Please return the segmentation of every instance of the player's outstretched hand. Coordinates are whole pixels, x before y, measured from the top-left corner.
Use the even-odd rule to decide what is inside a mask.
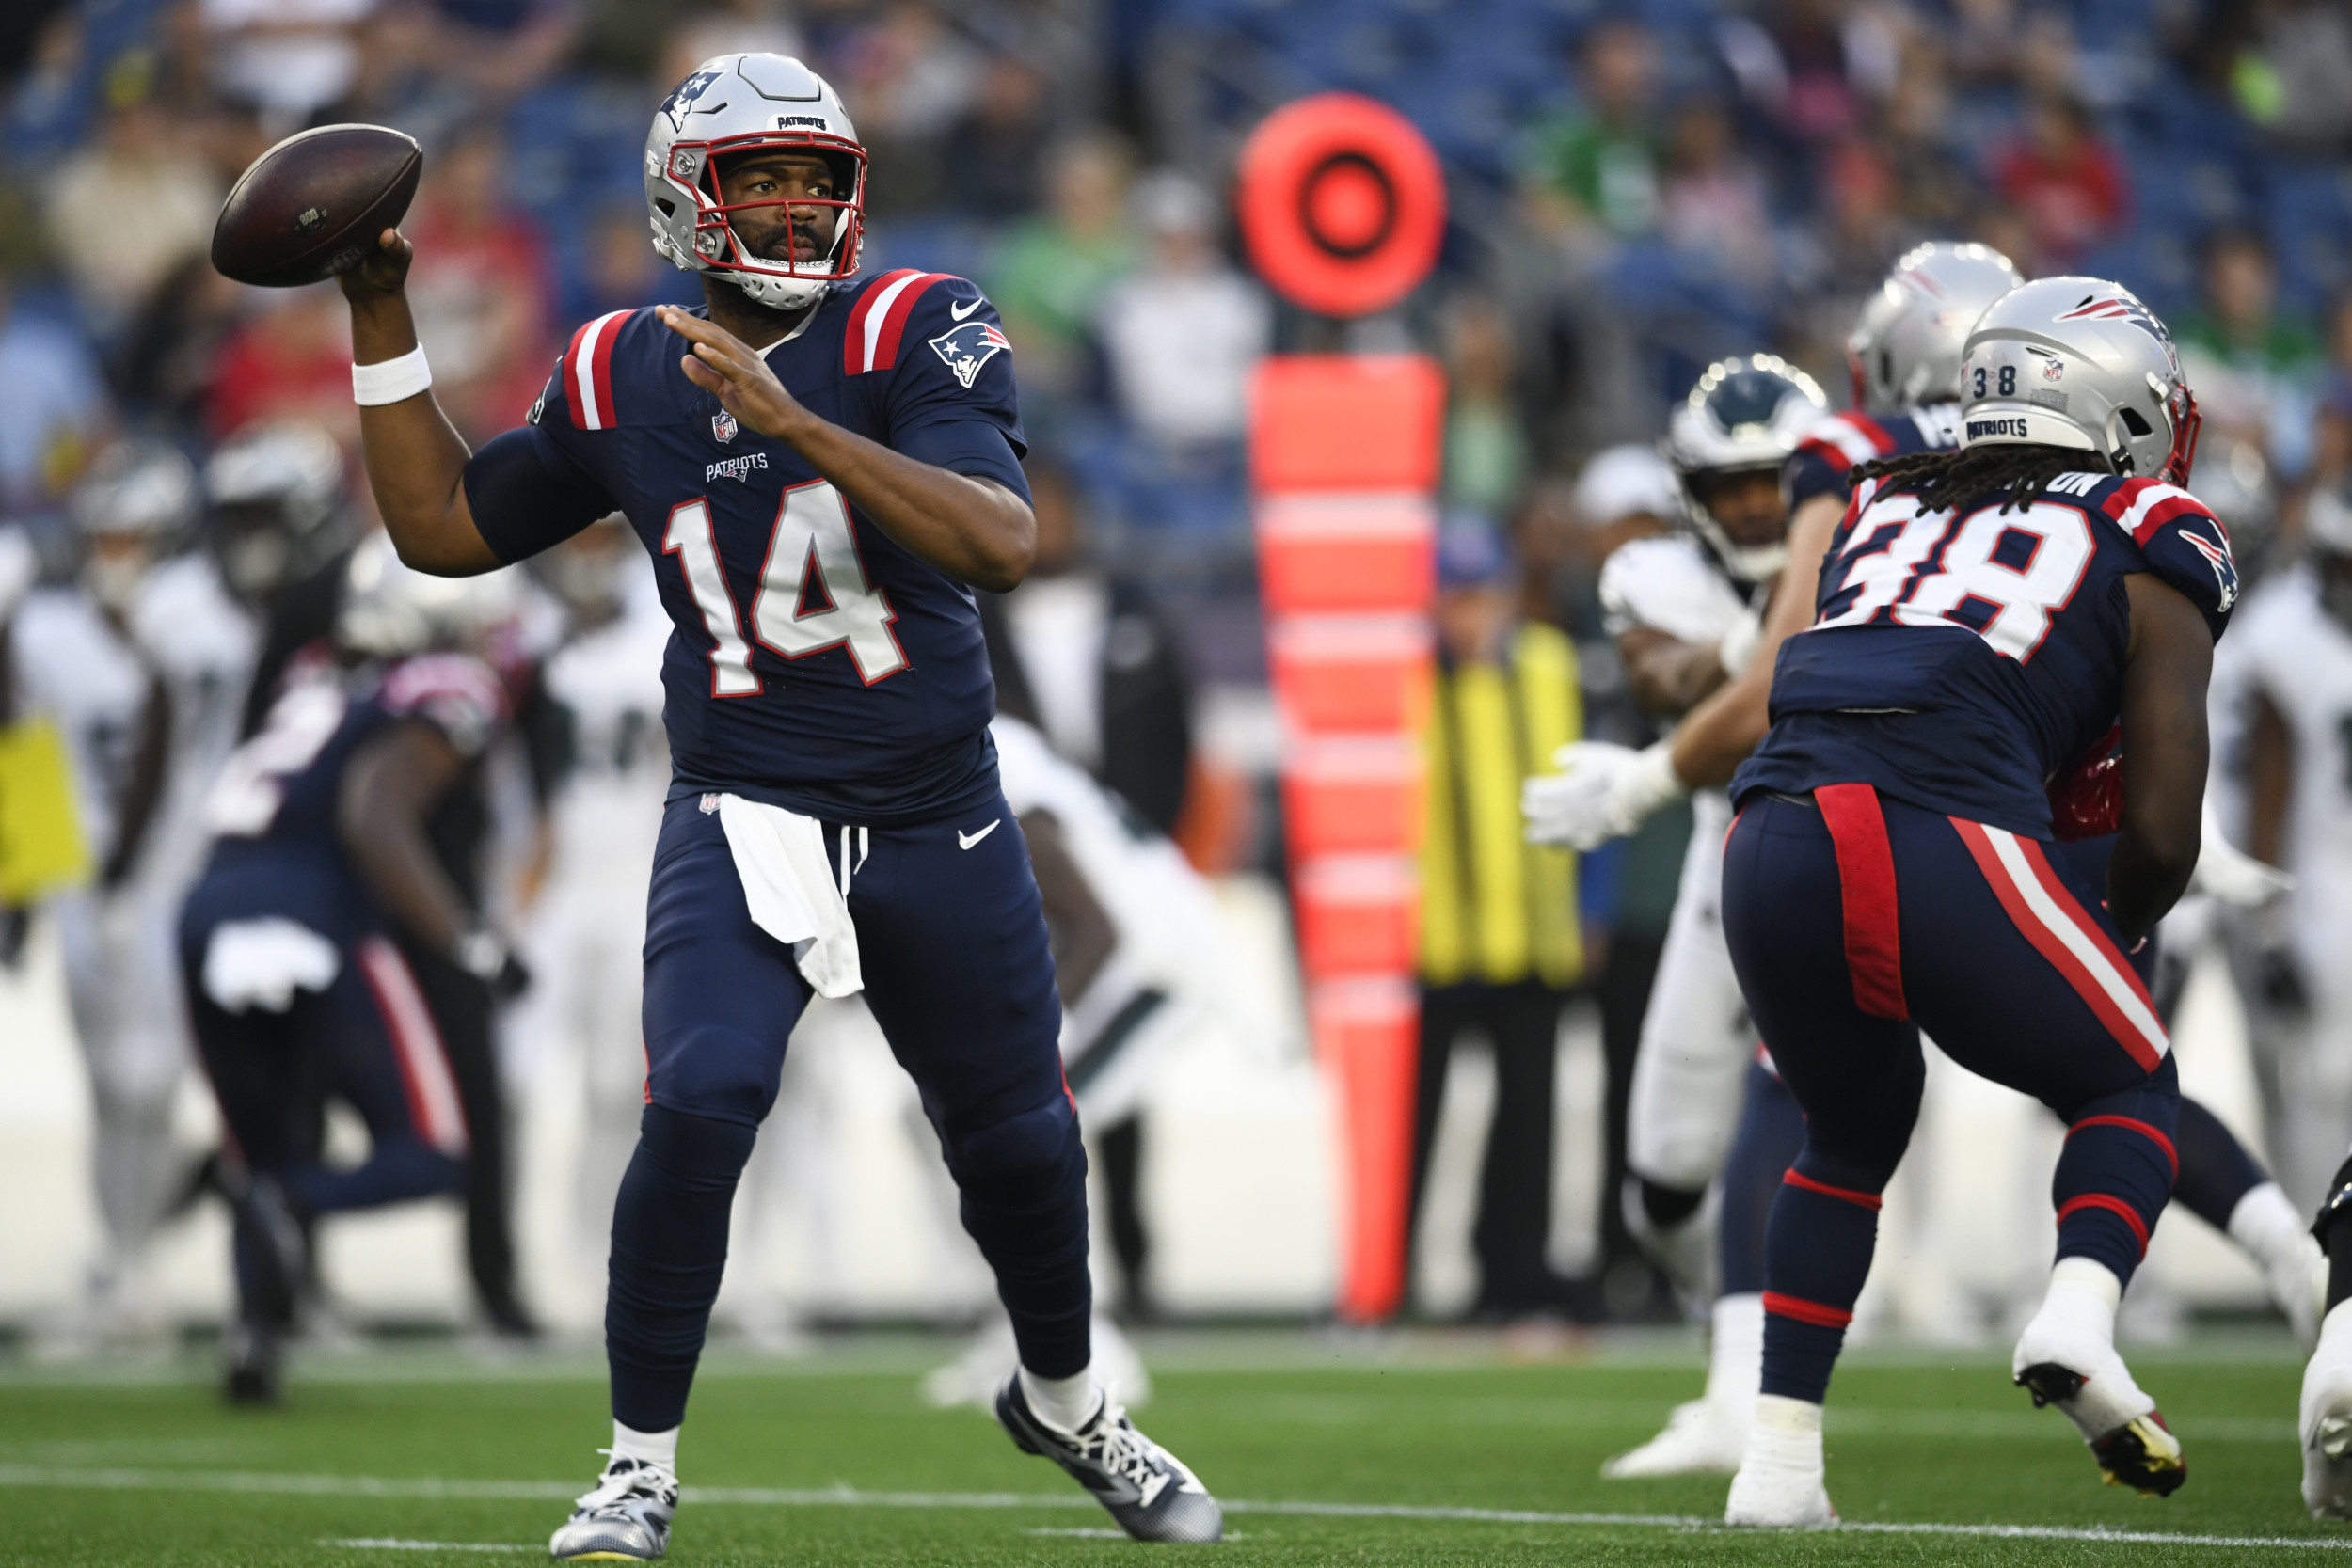
[[[376,245],[360,260],[337,275],[337,281],[347,300],[356,305],[401,293],[414,256],[414,246],[395,229],[385,229],[378,237]]]
[[[691,351],[681,361],[686,375],[697,386],[716,395],[723,407],[745,426],[772,438],[788,439],[793,427],[809,416],[783,386],[762,356],[724,328],[673,306],[660,306],[656,312],[662,324],[690,341]]]
[[[1527,779],[1522,790],[1522,809],[1529,841],[1589,851],[1613,838],[1629,834],[1661,805],[1688,791],[1672,768],[1668,748],[1663,742],[1643,751],[1605,742],[1577,742],[1562,748],[1553,760],[1563,771]]]

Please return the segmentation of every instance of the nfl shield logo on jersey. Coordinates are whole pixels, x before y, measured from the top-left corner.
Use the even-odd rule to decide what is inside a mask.
[[[970,388],[987,361],[998,353],[1009,349],[1009,341],[997,326],[987,322],[969,322],[930,341],[930,345],[951,370],[963,388]]]
[[[736,419],[729,413],[723,411],[711,416],[711,427],[714,439],[723,445],[731,442],[737,435],[739,427]]]

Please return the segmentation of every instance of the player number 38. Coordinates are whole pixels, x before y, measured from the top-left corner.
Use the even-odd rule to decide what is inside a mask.
[[[1838,563],[1846,575],[1816,628],[1891,622],[1918,627],[1950,623],[1974,632],[1999,653],[2022,663],[2029,661],[2048,632],[2051,613],[2071,600],[2095,550],[2084,515],[2071,507],[2039,504],[2009,514],[1988,506],[1961,520],[1940,512],[1885,520],[1856,531]],[[1915,504],[1910,497],[1898,497],[1886,504]]]
[[[797,658],[833,647],[845,647],[866,686],[906,668],[907,660],[889,626],[896,616],[882,592],[870,585],[857,549],[846,503],[831,483],[817,481],[786,490],[770,538],[751,613],[751,638],[785,657]],[[714,642],[710,654],[713,696],[756,695],[762,680],[750,667],[751,644],[721,566],[710,509],[706,499],[697,497],[672,509],[663,536],[663,552],[678,557],[685,583]]]

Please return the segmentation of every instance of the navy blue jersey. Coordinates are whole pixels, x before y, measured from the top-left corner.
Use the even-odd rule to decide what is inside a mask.
[[[650,554],[674,630],[664,657],[665,709],[676,793],[725,789],[834,821],[914,821],[949,815],[995,789],[986,726],[993,712],[993,687],[973,590],[908,553],[787,446],[743,427],[679,368],[689,344],[645,309],[597,318],[576,333],[529,424],[488,444],[467,467],[468,498],[484,538],[503,560],[520,560],[616,510],[628,516]],[[784,387],[814,414],[912,458],[1003,483],[1026,499],[1014,378],[994,309],[967,280],[900,270],[834,286],[794,334],[764,354]],[[527,451],[529,483],[514,483],[519,447]]]
[[[1786,469],[1791,511],[1818,494],[1836,494],[1841,505],[1850,499],[1848,477],[1852,467],[1877,459],[1904,456],[1921,451],[1957,448],[1961,437],[1958,403],[1944,403],[1881,419],[1850,409],[1828,417],[1803,436]]]
[[[2157,481],[2085,473],[2059,476],[2033,506],[2003,512],[1996,501],[1964,513],[1921,512],[1909,485],[1867,480],[1856,492],[1823,562],[1815,626],[1785,641],[1778,656],[1771,699],[1772,731],[1732,782],[1735,800],[1759,788],[1797,793],[1833,783],[1868,783],[1892,799],[2037,837],[2049,836],[2046,781],[2103,736],[2118,717],[2130,620],[2124,578],[2152,572],[2193,600],[2218,639],[2239,589],[2224,527],[2187,492]]]
[[[284,913],[342,941],[379,924],[371,899],[344,851],[338,820],[343,778],[352,759],[368,740],[401,721],[423,721],[439,730],[465,758],[482,754],[507,718],[504,686],[485,664],[463,655],[438,654],[400,660],[351,689],[326,672],[293,682],[273,705],[261,731],[230,756],[205,804],[205,826],[217,836],[208,877],[266,863],[275,873],[247,886],[284,893],[283,907],[245,911]]]

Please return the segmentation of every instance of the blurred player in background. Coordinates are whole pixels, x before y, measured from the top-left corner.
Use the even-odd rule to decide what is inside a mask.
[[[2113,1348],[2114,1314],[2175,1180],[2178,1078],[2162,1022],[2122,951],[2142,942],[2194,873],[2206,775],[2206,674],[2238,592],[2225,531],[2185,489],[2198,418],[2165,327],[2120,285],[2059,277],[2011,291],[1979,319],[1963,358],[1963,447],[1867,464],[1823,566],[1820,620],[1783,647],[1772,689],[1772,729],[1732,783],[1741,812],[1725,847],[1724,931],[1766,1043],[1807,1116],[1804,1145],[1773,1202],[1767,1232],[1763,1388],[1725,1514],[1733,1524],[1823,1524],[1835,1517],[1823,1485],[1820,1405],[1873,1251],[1879,1198],[1909,1142],[1923,1081],[1922,1028],[1963,1066],[2039,1097],[2070,1125],[2053,1182],[2058,1245],[2048,1292],[2012,1354],[2016,1382],[2072,1419],[2108,1481],[2167,1495],[2185,1479],[2182,1449]],[[2047,844],[2086,831],[2120,831],[2102,898]],[[2110,761],[2119,712],[2126,752]]]
[[[351,550],[357,540],[342,451],[331,434],[317,424],[287,420],[248,425],[215,449],[203,468],[208,546],[226,587],[261,625],[260,645],[247,692],[242,698],[239,738],[253,735],[266,717],[289,667],[307,650],[322,656],[329,640]]]
[[[1767,593],[1788,555],[1782,469],[1802,436],[1827,409],[1812,379],[1770,355],[1721,360],[1708,368],[1673,416],[1665,447],[1680,484],[1682,530],[1623,544],[1602,566],[1602,603],[1640,705],[1656,715],[1683,716],[1750,665]],[[1713,1295],[1715,1227],[1709,1192],[1733,1136],[1741,1081],[1756,1043],[1719,924],[1721,847],[1731,811],[1720,790],[1700,791],[1679,892],[1644,1023],[1629,1106],[1627,1220],[1690,1303],[1707,1303]],[[1574,776],[1531,780],[1524,796],[1528,832],[1539,842],[1597,844],[1610,834],[1574,834],[1562,827],[1563,802],[1585,783]],[[1737,1303],[1714,1315],[1717,1342],[1753,1340],[1761,1325]],[[1593,742],[1568,748],[1562,760],[1572,768],[1588,756],[1624,753],[1658,772],[1667,741],[1641,753]],[[1652,785],[1653,805],[1680,792]],[[1642,1467],[1657,1456],[1627,1456]]]
[[[430,844],[432,814],[507,722],[507,696],[496,673],[467,651],[508,607],[512,583],[492,578],[452,583],[405,569],[380,535],[354,555],[335,640],[354,672],[321,664],[287,686],[259,734],[236,752],[208,799],[205,822],[218,836],[210,863],[180,917],[178,958],[204,1061],[235,1148],[224,1178],[236,1211],[235,1259],[240,1315],[228,1347],[228,1394],[242,1403],[278,1399],[279,1349],[309,1279],[308,1234],[319,1217],[463,1189],[469,1126],[442,1041],[393,931],[445,952],[488,983],[511,989],[521,974],[506,941],[473,914]],[[330,1096],[349,1105],[368,1129],[370,1157],[355,1169],[322,1163],[320,1102]]]
[[[91,1275],[89,1305],[72,1332],[101,1340],[161,1330],[142,1275],[149,1239],[184,1174],[170,1134],[173,1098],[190,1059],[185,1012],[173,974],[171,930],[180,900],[201,863],[201,797],[231,746],[255,650],[252,625],[229,598],[206,555],[187,551],[201,511],[197,471],[175,448],[128,439],[103,452],[72,496],[72,512],[83,555],[75,581],[31,594],[13,620],[10,657],[21,710],[52,716],[64,736],[82,832],[98,864],[95,884],[52,900],[64,947],[69,1002],[90,1077],[94,1113],[93,1167],[107,1249]]]
[[[557,1048],[579,1053],[588,1116],[572,1196],[580,1259],[602,1259],[608,1248],[613,1200],[635,1142],[644,1105],[646,1063],[642,1020],[642,980],[646,890],[671,771],[662,725],[661,659],[670,626],[650,594],[638,594],[637,552],[624,518],[607,517],[532,562],[532,572],[560,601],[567,617],[561,642],[544,660],[522,723],[544,802],[545,870],[532,899],[528,948],[533,971],[532,1022]]]
[[[1063,1011],[1061,1052],[1069,1086],[1089,1127],[1118,1127],[1140,1116],[1154,1075],[1170,1051],[1203,1028],[1223,1028],[1256,1054],[1273,1054],[1275,1026],[1252,1015],[1232,983],[1233,969],[1212,890],[1174,844],[1129,803],[1055,751],[1039,730],[1016,718],[1001,715],[991,723],[1006,798],[1024,831],[1052,939]],[[1015,1366],[1015,1347],[1008,1325],[986,1333],[968,1354],[926,1379],[925,1394],[934,1404],[987,1404]],[[1136,1350],[1107,1316],[1097,1312],[1092,1328],[1096,1375],[1122,1402],[1140,1405],[1152,1396],[1148,1372]]]
[[[653,117],[643,163],[647,213],[661,255],[702,276],[707,316],[669,308],[602,317],[579,329],[527,422],[470,452],[435,402],[405,289],[413,249],[392,230],[341,283],[352,309],[358,396],[373,488],[404,558],[449,577],[482,573],[541,552],[619,509],[644,543],[674,627],[663,664],[674,772],[648,902],[644,1021],[650,1069],[639,1141],[616,1205],[606,1316],[614,1436],[601,1478],[549,1541],[555,1558],[662,1556],[678,1497],[676,1443],[724,1264],[733,1194],[774,1095],[789,1029],[810,996],[862,993],[915,1082],[1017,1334],[1022,1365],[996,1396],[997,1418],[1023,1449],[1050,1458],[1093,1494],[1132,1536],[1215,1541],[1222,1512],[1188,1469],[1139,1433],[1091,1373],[1084,1145],[1057,1052],[1059,1015],[1043,911],[985,735],[993,691],[972,594],[1018,584],[1035,549],[1009,346],[986,300],[963,279],[907,271],[860,277],[866,156],[833,88],[795,59],[743,54],[713,58],[679,84]]]
[[[2323,1196],[2352,1119],[2352,979],[2344,959],[2352,950],[2352,500],[2325,486],[2309,496],[2303,515],[2304,559],[2249,594],[2237,621],[2231,663],[2251,707],[2245,736],[2246,846],[2255,858],[2293,873],[2296,891],[2259,939],[2256,981],[2264,1009],[2256,1056],[2274,1157],[2289,1189],[2306,1202]]]
[[[1191,690],[1176,634],[1158,613],[1144,584],[1104,572],[1090,547],[1076,478],[1053,459],[1033,454],[1025,463],[1039,535],[1032,574],[1009,594],[981,596],[978,607],[997,690],[997,710],[1038,728],[1057,752],[1086,770],[1160,834],[1173,833],[1184,810],[1192,763]],[[1144,1125],[1137,1115],[1109,1120],[1089,1114],[1089,1144],[1103,1179],[1108,1233],[1124,1285],[1122,1307],[1131,1318],[1150,1318],[1149,1240],[1139,1199]]]

